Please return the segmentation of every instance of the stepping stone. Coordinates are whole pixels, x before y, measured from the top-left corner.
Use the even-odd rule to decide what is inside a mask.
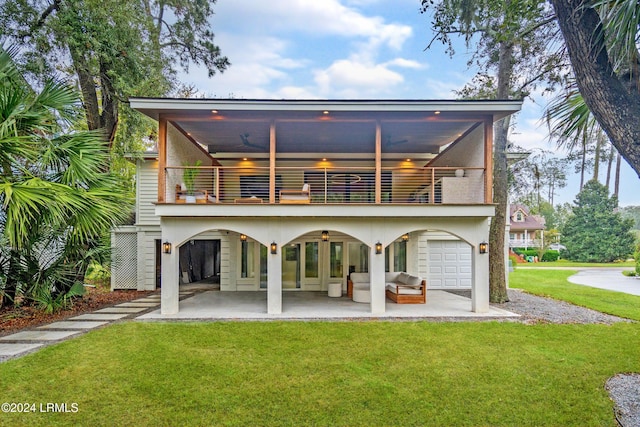
[[[131,302],[140,303],[153,303],[157,304],[161,301],[158,299],[159,300],[153,299],[138,299],[140,300],[135,300]]]
[[[12,356],[28,351],[41,347],[44,344],[12,343],[14,344],[0,343],[0,356]]]
[[[144,307],[146,308],[155,307],[159,304],[155,302],[141,302],[143,303],[135,302],[131,302],[127,303],[124,303],[116,305],[115,307]]]
[[[93,321],[108,320],[106,321],[112,320],[116,320],[121,319],[129,315],[128,313],[89,313],[85,314],[71,318],[70,320],[88,320]]]
[[[88,329],[92,329],[109,323],[105,321],[61,321],[50,324],[42,326],[37,329],[81,329],[83,330]]]
[[[105,308],[98,310],[96,310],[95,313],[138,313],[142,311],[144,311],[148,308],[142,307],[107,307],[109,308]]]
[[[79,333],[81,331],[59,331],[37,330],[31,331],[24,331],[20,332],[0,338],[0,341],[53,341],[63,339]]]

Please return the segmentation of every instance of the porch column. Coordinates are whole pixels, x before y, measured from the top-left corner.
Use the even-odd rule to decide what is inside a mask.
[[[472,246],[472,266],[473,270],[472,293],[472,312],[481,313],[488,312],[489,308],[489,253],[480,254],[477,245],[474,246]]]
[[[384,247],[381,254],[376,254],[375,244],[372,244],[370,252],[369,275],[370,276],[371,310],[371,314],[380,314],[384,313],[386,308],[385,301],[385,254]]]
[[[172,243],[171,252],[170,254],[164,253],[164,249],[161,254],[162,258],[161,263],[161,314],[166,315],[177,314],[179,311],[179,278],[178,274],[179,268],[178,264],[179,262],[179,248]]]
[[[277,253],[272,255],[270,248],[268,248],[267,268],[267,314],[282,314],[282,256],[281,258],[282,248],[278,244]]]

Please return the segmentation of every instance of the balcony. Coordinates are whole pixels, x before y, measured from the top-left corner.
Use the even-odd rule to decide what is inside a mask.
[[[445,204],[484,205],[484,167],[428,167],[418,168],[409,166],[397,168],[353,167],[282,167],[230,166],[170,166],[165,168],[165,195],[158,198],[168,204],[187,204],[187,195],[196,197],[188,202],[199,204],[308,204],[313,205],[416,204],[441,205]],[[183,174],[190,169],[195,172],[195,181],[192,192],[183,186]]]

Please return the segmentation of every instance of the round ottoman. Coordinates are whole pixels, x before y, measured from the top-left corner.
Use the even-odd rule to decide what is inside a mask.
[[[370,289],[356,288],[354,288],[353,291],[352,298],[354,302],[363,303],[370,303],[371,299]]]
[[[328,286],[328,297],[341,297],[342,295],[342,283],[329,283]]]

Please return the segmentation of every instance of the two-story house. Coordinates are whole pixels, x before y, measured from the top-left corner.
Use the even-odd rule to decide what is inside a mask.
[[[488,222],[495,212],[492,195],[492,147],[494,122],[521,109],[519,101],[331,100],[154,99],[131,98],[131,107],[158,121],[158,151],[138,161],[136,226],[114,232],[114,244],[119,261],[114,264],[114,283],[141,289],[154,289],[161,284],[161,313],[172,314],[179,312],[179,284],[204,279],[217,283],[221,292],[265,291],[267,313],[282,313],[284,291],[327,291],[329,283],[341,283],[345,290],[348,275],[353,272],[370,273],[371,313],[382,313],[391,302],[385,298],[385,271],[406,271],[426,278],[428,289],[466,288],[472,291],[470,311],[485,312],[489,308],[488,255],[485,251],[488,238]]]
[[[516,204],[510,206],[510,219],[509,244],[510,248],[522,248],[526,249],[533,248],[540,248],[544,247],[544,236],[545,222],[544,217],[537,215],[532,215],[527,207],[523,205]]]

